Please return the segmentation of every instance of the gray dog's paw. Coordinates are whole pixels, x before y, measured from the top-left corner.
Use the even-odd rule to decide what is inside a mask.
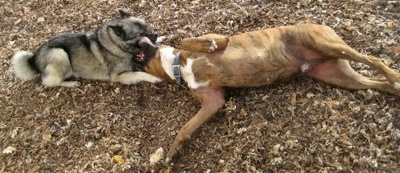
[[[77,87],[81,86],[81,83],[76,81],[74,86]]]
[[[70,87],[77,87],[81,86],[81,83],[77,81],[64,81],[61,85],[61,86]]]

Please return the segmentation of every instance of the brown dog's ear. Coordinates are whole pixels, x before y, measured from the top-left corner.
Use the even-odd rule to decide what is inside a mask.
[[[120,15],[122,19],[131,17],[132,16],[128,13],[122,10],[119,10]]]
[[[181,41],[181,49],[184,50],[188,51],[195,52],[209,53],[224,49],[225,49],[229,42],[229,38],[227,36],[216,34],[208,34],[198,37],[196,37],[186,38]]]

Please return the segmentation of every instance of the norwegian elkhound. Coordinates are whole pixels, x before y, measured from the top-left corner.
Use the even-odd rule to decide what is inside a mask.
[[[31,80],[40,75],[42,79],[42,84],[48,87],[60,86],[71,87],[76,87],[81,85],[78,81],[68,81],[69,78],[74,77],[90,79],[108,80],[125,84],[134,84],[142,81],[157,82],[159,79],[149,74],[142,72],[134,71],[134,65],[145,63],[147,56],[153,56],[157,47],[156,43],[158,35],[152,32],[144,21],[133,17],[124,11],[120,11],[120,18],[102,24],[98,29],[93,32],[64,34],[57,35],[51,38],[45,43],[34,53],[26,51],[18,51],[12,58],[12,64],[16,77],[23,80]]]

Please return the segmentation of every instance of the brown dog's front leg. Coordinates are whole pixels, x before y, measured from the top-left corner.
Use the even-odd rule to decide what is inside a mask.
[[[201,103],[202,107],[195,116],[188,121],[180,130],[168,152],[166,162],[169,163],[187,139],[189,139],[192,134],[203,124],[215,115],[218,111],[225,103],[223,92],[223,88],[200,88],[202,89],[192,90],[192,92]]]
[[[224,49],[226,48],[229,42],[229,38],[227,36],[216,34],[209,34],[198,37],[196,37],[186,38],[181,41],[181,49],[184,50],[194,52],[199,52],[208,53],[213,52]]]

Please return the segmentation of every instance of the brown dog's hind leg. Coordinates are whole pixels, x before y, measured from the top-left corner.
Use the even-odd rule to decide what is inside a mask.
[[[341,59],[332,59],[321,63],[311,70],[305,73],[307,76],[323,81],[330,84],[345,88],[352,89],[374,89],[382,91],[391,93],[400,96],[400,90],[396,88],[386,80],[379,78],[371,78],[365,77],[358,73],[352,68],[347,60]]]
[[[174,141],[167,154],[166,161],[168,164],[182,146],[186,140],[190,138],[193,133],[203,124],[215,115],[221,107],[225,104],[225,100],[223,94],[223,88],[205,88],[201,88],[196,90],[192,90],[192,92],[197,99],[201,102],[201,108],[194,117],[193,117],[181,128]]]
[[[359,62],[366,64],[375,69],[379,73],[383,75],[394,87],[400,90],[400,73],[397,72],[390,68],[379,59],[375,57],[361,54],[343,42],[339,36],[331,34],[330,37],[317,37],[313,38],[316,44],[317,42],[319,46],[313,46],[313,50],[323,56],[336,59],[344,59],[352,61]]]

